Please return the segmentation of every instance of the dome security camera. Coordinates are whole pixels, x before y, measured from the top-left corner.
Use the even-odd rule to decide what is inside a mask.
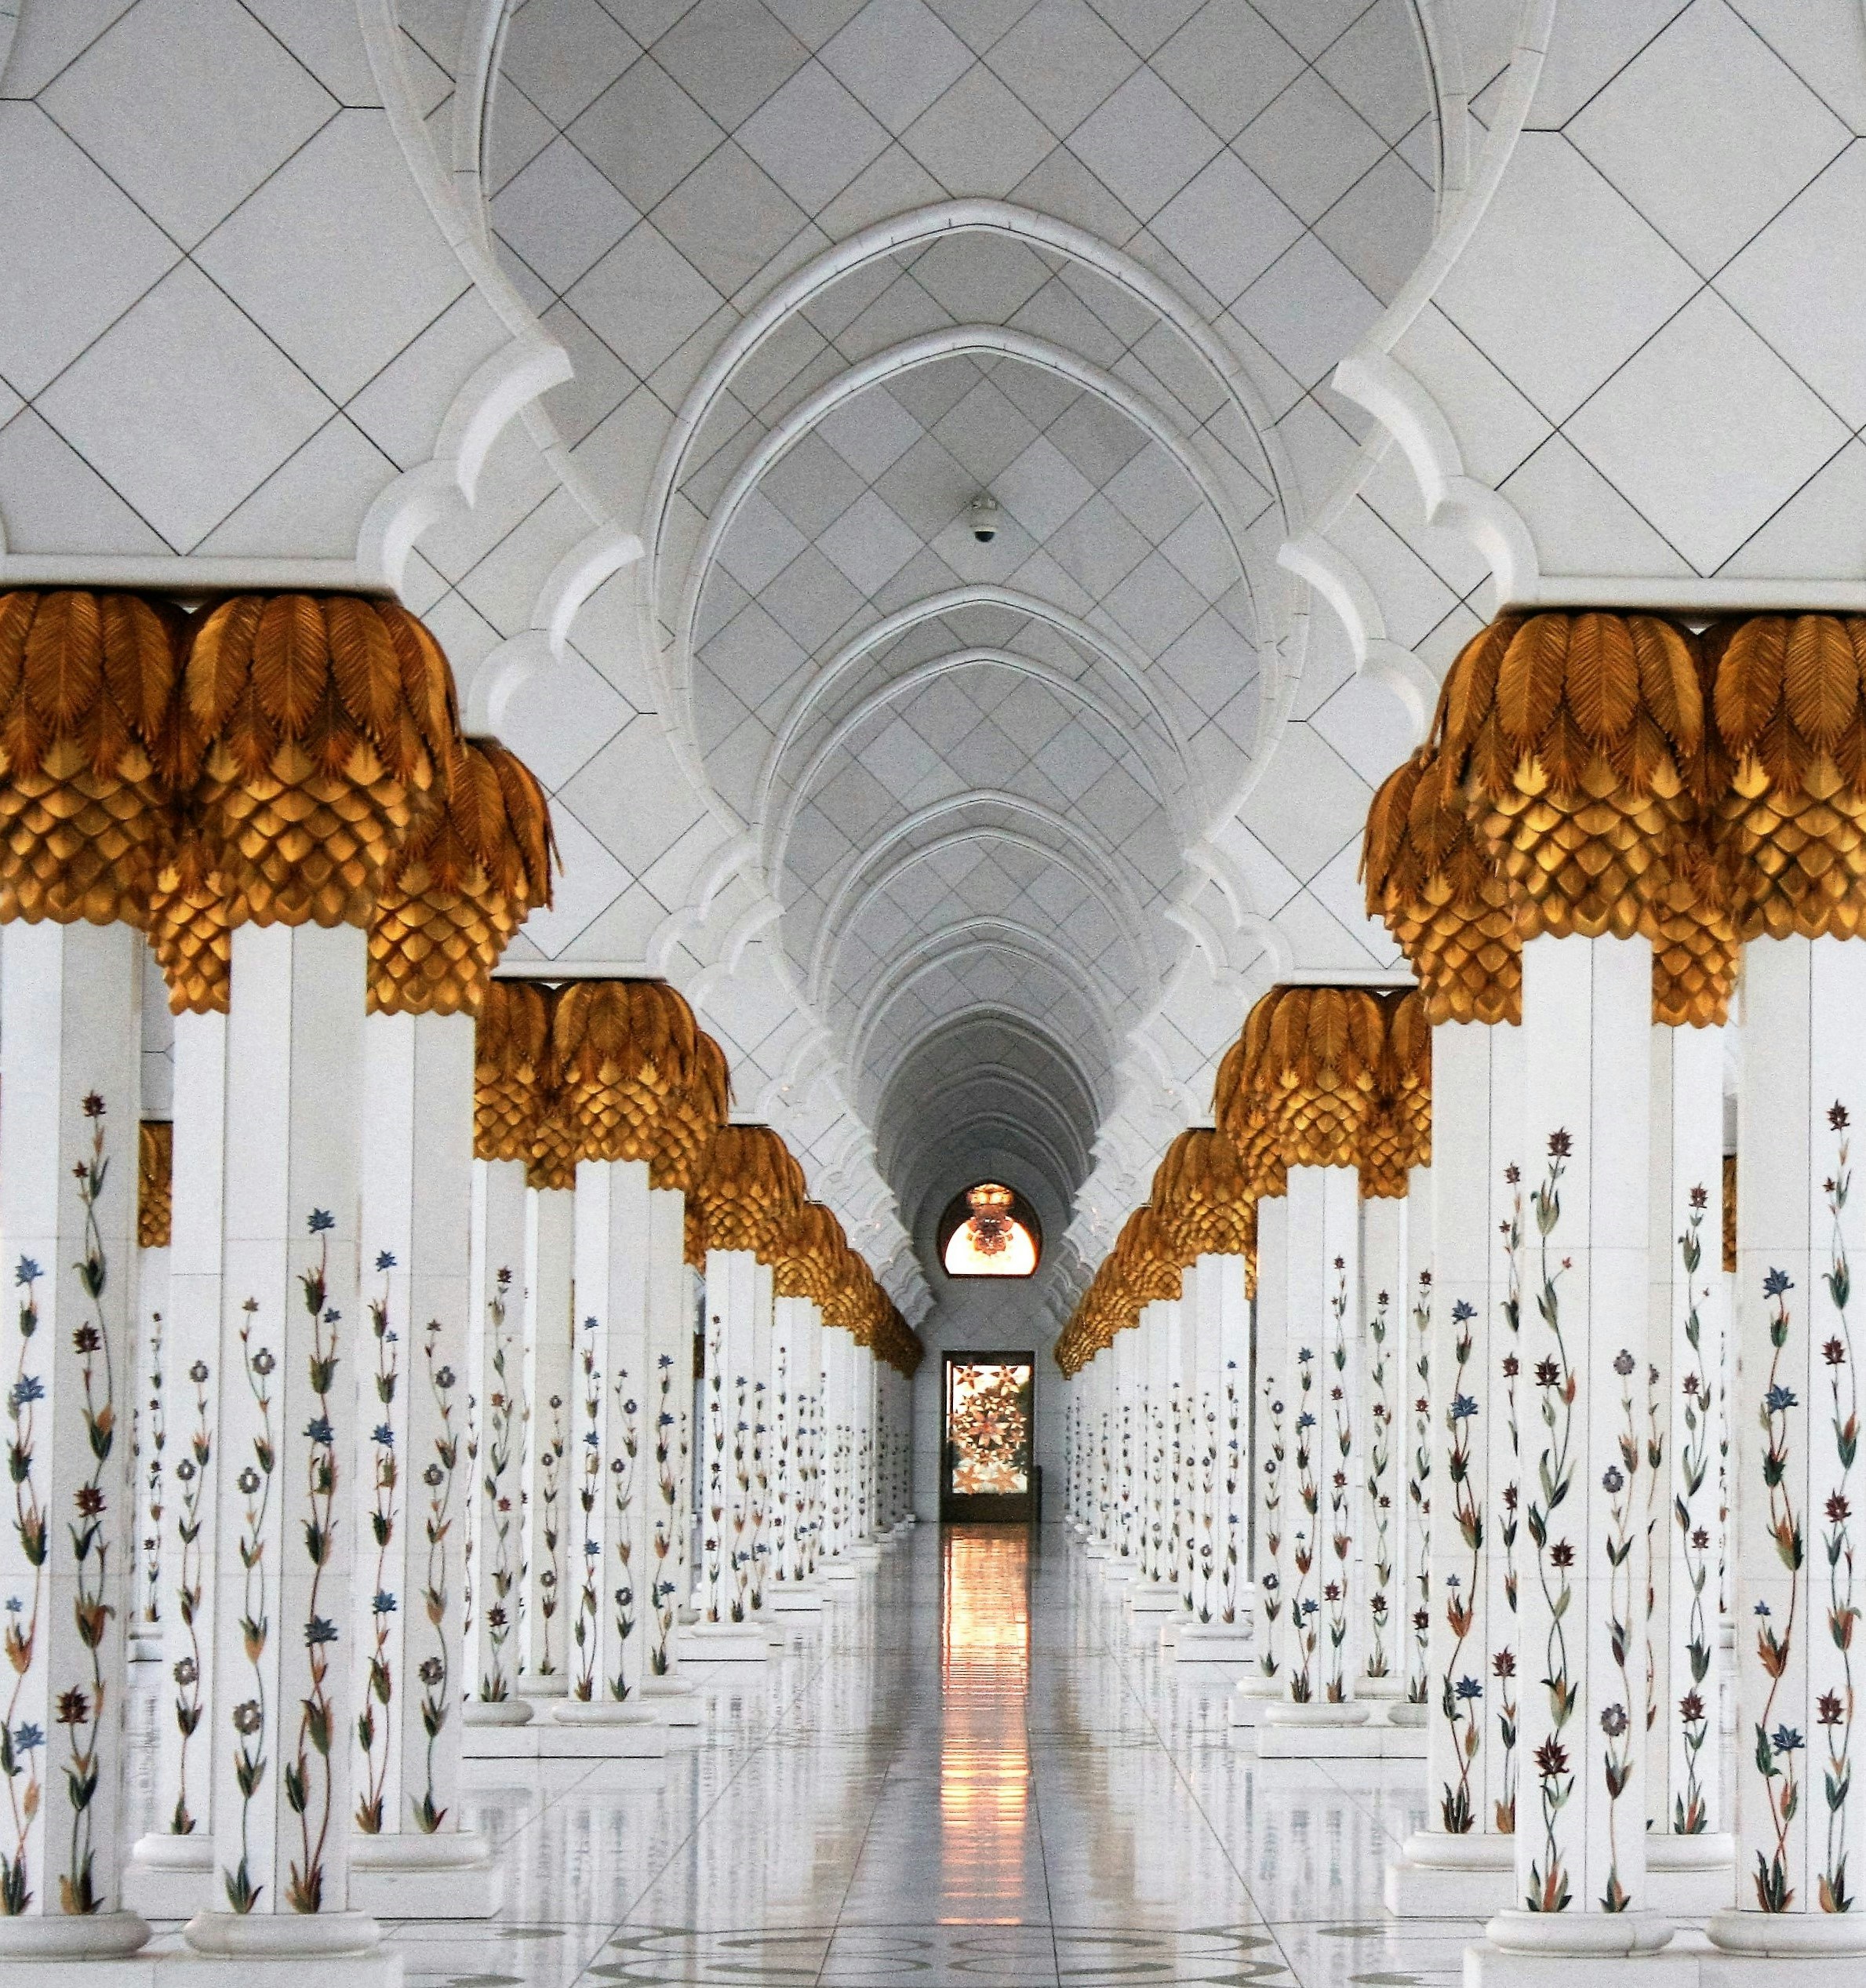
[[[980,493],[970,501],[967,515],[972,536],[980,544],[989,544],[994,541],[998,532],[999,505],[990,494]]]

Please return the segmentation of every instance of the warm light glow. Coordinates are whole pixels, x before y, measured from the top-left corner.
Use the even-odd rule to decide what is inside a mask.
[[[943,1713],[940,1766],[941,1924],[1017,1924],[1022,1918],[1031,1776],[1026,1718],[1030,1654],[1028,1535],[1021,1528],[973,1531],[955,1527],[945,1537],[942,1623]]]
[[[1028,1230],[1013,1217],[988,1218],[1002,1225],[991,1236],[988,1246],[980,1239],[978,1216],[973,1215],[955,1229],[945,1249],[944,1261],[946,1271],[952,1276],[1022,1276],[1029,1275],[1036,1265],[1036,1248]]]

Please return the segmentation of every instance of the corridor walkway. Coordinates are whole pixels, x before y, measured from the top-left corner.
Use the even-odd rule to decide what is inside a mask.
[[[599,1982],[868,1988],[868,1984],[973,1983],[1001,1988],[1113,1988],[1113,1984],[1290,1983],[1316,1988],[1454,1983],[1471,1922],[1389,1924],[1378,1907],[1382,1858],[1424,1815],[1417,1765],[1264,1764],[1226,1742],[1227,1679],[1196,1686],[1151,1648],[1125,1647],[1119,1608],[1053,1527],[1033,1557],[1021,1529],[922,1527],[889,1552],[861,1594],[758,1675],[707,1684],[707,1725],[661,1766],[510,1769],[476,1766],[471,1819],[497,1838],[509,1877],[506,1912],[491,1928],[410,1923],[396,1929],[412,1988],[563,1988]]]

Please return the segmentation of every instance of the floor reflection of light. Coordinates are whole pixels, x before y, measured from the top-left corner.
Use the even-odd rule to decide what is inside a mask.
[[[1016,1907],[1028,1894],[1028,1858],[1037,1851],[1026,1721],[1030,1662],[1029,1546],[1024,1527],[950,1527],[944,1540],[941,1666],[942,1698],[940,1807],[944,1923],[1017,1924],[1023,1915]]]

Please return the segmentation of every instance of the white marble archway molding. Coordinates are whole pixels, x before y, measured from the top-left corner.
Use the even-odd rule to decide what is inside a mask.
[[[996,326],[973,324],[948,327],[887,348],[830,380],[773,428],[740,467],[710,515],[686,578],[677,614],[670,620],[675,633],[675,672],[682,716],[693,728],[693,666],[700,603],[707,581],[739,509],[770,468],[837,408],[866,391],[919,367],[951,358],[985,354],[1017,360],[1048,371],[1096,395],[1159,445],[1190,478],[1222,528],[1253,605],[1260,654],[1270,650],[1264,607],[1275,576],[1260,558],[1231,493],[1207,457],[1207,449],[1136,390],[1115,376],[1051,341]],[[1257,750],[1268,743],[1260,726]]]
[[[1104,890],[1125,910],[1117,923],[1144,960],[1157,959],[1157,949],[1145,936],[1147,915],[1122,869],[1121,856],[1113,846],[1083,825],[1031,799],[999,789],[974,788],[926,804],[899,821],[869,846],[846,857],[826,902],[822,929],[831,931],[849,893],[874,865],[929,827],[981,808],[991,807],[1035,825],[1056,839],[1053,847],[1078,850],[1103,882]],[[813,958],[812,984],[816,985],[822,956],[820,945]]]
[[[1015,1130],[1019,1139],[1027,1138],[1044,1155],[1044,1172],[1064,1206],[1070,1190],[1088,1171],[1089,1152],[1080,1128],[1029,1079],[998,1066],[973,1072],[952,1083],[942,1112],[927,1115],[923,1152],[918,1146],[903,1171],[903,1181],[912,1187],[900,1189],[904,1207],[911,1207],[933,1178],[953,1171],[953,1150],[969,1128],[982,1123]]]
[[[1092,268],[1173,329],[1244,421],[1263,454],[1267,484],[1287,520],[1293,524],[1299,513],[1298,484],[1268,409],[1242,364],[1169,285],[1114,245],[1065,221],[999,200],[973,198],[938,203],[882,221],[838,244],[779,284],[722,345],[689,392],[662,449],[644,514],[652,586],[649,612],[664,591],[664,564],[671,508],[688,450],[739,366],[790,319],[845,277],[872,262],[952,234],[973,230],[1004,235]]]
[[[1140,756],[1159,803],[1183,842],[1197,832],[1188,819],[1184,797],[1199,784],[1188,750],[1161,706],[1110,656],[1107,661],[1137,693],[1143,717],[1156,719],[1172,748],[1175,763],[1169,767],[1143,730],[1137,730],[1107,699],[1053,664],[1006,650],[975,644],[921,662],[878,686],[835,723],[830,732],[816,745],[802,771],[788,786],[781,814],[767,839],[776,859],[766,858],[771,873],[777,874],[801,807],[816,789],[825,766],[853,733],[877,713],[937,679],[977,667],[998,668],[1040,682],[1059,697],[1080,707],[1116,739],[1122,753],[1130,749]],[[801,724],[821,705],[828,687],[826,674],[813,681],[793,714]],[[782,773],[776,757],[768,762],[769,779],[762,783],[761,804],[767,806]],[[787,719],[786,744],[795,743],[797,731]],[[1106,643],[1097,642],[1095,654],[1106,655]],[[867,643],[864,654],[872,654],[875,644]]]
[[[886,1097],[891,1085],[926,1054],[929,1045],[952,1041],[973,1029],[988,1026],[1021,1037],[1028,1046],[1063,1072],[1078,1090],[1082,1108],[1078,1129],[1092,1155],[1098,1123],[1109,1100],[1107,1086],[1100,1086],[1071,1046],[1063,1043],[1042,1021],[997,1001],[981,1000],[967,1003],[941,1016],[928,1032],[908,1049],[876,1089],[877,1098]],[[897,1157],[889,1123],[883,1119],[878,1139],[891,1157]]]
[[[857,1069],[865,1069],[869,1039],[891,1005],[930,973],[987,952],[998,952],[1049,968],[1082,997],[1093,1022],[1103,1034],[1102,1047],[1111,1069],[1122,1033],[1116,1018],[1116,1003],[1104,994],[1091,967],[1046,936],[1016,921],[980,914],[947,926],[902,952],[863,999],[850,1033],[850,1061]],[[883,1087],[889,1071],[878,1073]]]
[[[1004,1073],[1015,1086],[1047,1083],[1053,1087],[1040,1090],[1046,1108],[1069,1123],[1086,1163],[1103,1102],[1090,1077],[1066,1044],[1040,1025],[1001,1004],[979,1003],[956,1016],[944,1018],[915,1043],[891,1074],[882,1094],[877,1148],[888,1171],[902,1156],[895,1134],[898,1103],[904,1097],[907,1110],[918,1112],[929,1094],[923,1090],[906,1096],[904,1087],[915,1082],[922,1064],[937,1064],[948,1075],[939,1080],[943,1088],[952,1087],[949,1072],[956,1064],[969,1075],[975,1069]],[[1015,1036],[1035,1062],[1046,1066],[1040,1076],[1033,1076],[1030,1065],[1013,1067],[991,1056],[981,1061],[971,1058],[965,1040],[983,1031]],[[1059,1090],[1066,1085],[1074,1092],[1066,1102]]]
[[[1042,623],[1102,660],[1132,693],[1144,715],[1159,726],[1183,766],[1191,767],[1189,746],[1180,729],[1149,681],[1148,660],[1137,648],[1109,629],[1099,628],[1050,602],[1002,585],[981,582],[929,595],[887,614],[864,630],[815,672],[805,691],[786,714],[769,748],[755,790],[758,818],[765,826],[766,868],[773,875],[781,865],[795,806],[783,810],[777,829],[772,827],[772,808],[782,766],[813,716],[845,677],[868,666],[871,654],[922,623],[973,606],[996,607]],[[1031,659],[1016,657],[1019,665],[1031,665]],[[969,649],[967,655],[988,653]]]
[[[991,824],[971,824],[908,850],[869,881],[832,929],[829,922],[853,893],[857,876],[867,873],[860,867],[846,878],[824,920],[813,952],[807,994],[813,1003],[824,999],[836,981],[838,959],[846,938],[858,931],[864,916],[915,867],[970,843],[998,844],[1021,850],[1062,871],[1078,882],[1108,913],[1124,941],[1134,953],[1143,985],[1158,982],[1161,976],[1157,948],[1148,942],[1144,929],[1131,932],[1128,923],[1136,908],[1130,895],[1118,895],[1094,871],[1037,837]]]

